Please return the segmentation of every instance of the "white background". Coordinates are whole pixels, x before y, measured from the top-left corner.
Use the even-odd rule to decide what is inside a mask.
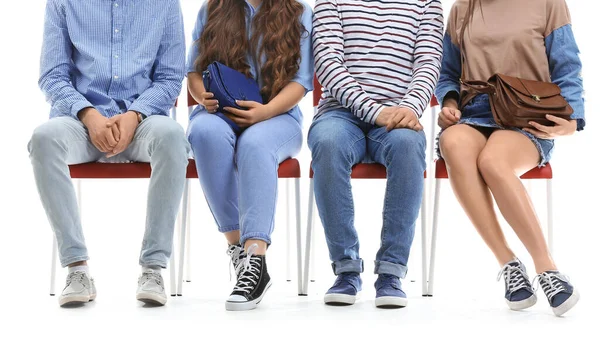
[[[147,181],[84,181],[83,225],[92,258],[90,265],[99,290],[98,301],[80,309],[59,309],[56,299],[48,296],[51,232],[36,191],[26,146],[34,127],[46,121],[49,108],[37,86],[45,0],[24,1],[3,1],[0,5],[1,61],[2,75],[0,101],[2,107],[0,193],[0,245],[4,274],[0,280],[0,351],[79,349],[87,350],[124,349],[122,347],[226,350],[233,349],[328,349],[381,347],[388,349],[419,348],[432,351],[455,346],[465,350],[545,349],[551,351],[575,344],[577,350],[594,350],[582,347],[592,339],[591,326],[597,326],[599,281],[597,263],[600,231],[598,227],[600,188],[598,184],[598,97],[597,1],[569,0],[575,34],[582,52],[586,93],[587,131],[558,141],[554,152],[556,260],[560,268],[571,277],[583,295],[580,304],[564,318],[554,318],[541,292],[536,306],[526,312],[509,312],[503,301],[503,284],[495,282],[498,265],[470,224],[445,182],[442,197],[438,267],[435,297],[427,299],[420,296],[420,240],[417,233],[409,277],[418,281],[403,283],[411,301],[407,309],[383,312],[374,308],[372,264],[379,240],[384,183],[380,181],[355,181],[356,225],[362,240],[361,253],[366,263],[364,300],[356,306],[344,309],[324,307],[321,296],[333,280],[321,227],[317,221],[317,282],[311,286],[309,297],[296,297],[296,282],[285,283],[285,226],[281,201],[269,257],[270,271],[275,284],[257,311],[238,313],[225,312],[223,303],[233,284],[229,279],[224,239],[217,232],[196,179],[193,183],[192,234],[192,283],[184,285],[184,297],[171,299],[166,307],[147,309],[133,299],[138,270],[137,259],[143,230]],[[182,0],[188,42],[201,0]],[[510,243],[533,274],[533,264],[509,227],[505,230]],[[533,182],[533,197],[544,222],[544,185]],[[311,95],[302,102],[306,132],[312,117]],[[306,214],[308,178],[302,179],[302,213]],[[309,155],[306,146],[299,157],[305,172]],[[187,126],[186,109],[179,108],[180,123]],[[57,290],[63,286],[65,271],[58,273]],[[427,110],[423,118],[427,129],[431,121]],[[453,1],[442,1],[447,14]]]

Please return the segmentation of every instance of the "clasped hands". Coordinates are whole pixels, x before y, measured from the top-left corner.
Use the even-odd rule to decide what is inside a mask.
[[[135,112],[129,111],[123,114],[116,115],[108,119],[95,109],[91,108],[87,108],[80,112],[79,117],[88,130],[92,142],[97,149],[104,153],[109,158],[121,153],[128,147],[134,137],[135,131],[139,124],[138,117]]]

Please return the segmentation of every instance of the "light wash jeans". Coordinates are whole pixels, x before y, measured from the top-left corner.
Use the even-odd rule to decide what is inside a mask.
[[[353,165],[363,162],[375,162],[384,165],[387,170],[387,183],[383,213],[383,227],[381,231],[381,246],[376,256],[375,267],[375,274],[391,274],[403,279],[406,275],[408,258],[414,235],[416,221],[420,208],[424,181],[426,137],[423,131],[418,132],[408,129],[395,129],[389,132],[382,128],[362,122],[345,108],[324,113],[312,124],[308,137],[308,143],[312,153],[315,197],[319,213],[324,229],[334,272],[337,275],[347,272],[363,272],[363,262],[359,255],[359,240],[354,224],[354,206],[350,180],[351,169]]]
[[[302,133],[300,123],[288,114],[283,114],[246,128],[238,137],[224,120],[203,110],[197,113],[192,119],[188,128],[188,139],[192,147],[201,185],[210,209],[217,224],[219,231],[223,233],[240,229],[241,235],[240,241],[242,245],[249,239],[260,240],[270,244],[274,223],[274,219],[277,196],[278,166],[281,162],[297,154],[300,150],[302,143]]]
[[[78,211],[76,196],[70,176],[68,165],[97,161],[106,162],[127,162],[131,161],[150,162],[152,169],[147,204],[146,227],[139,261],[140,265],[149,266],[153,265],[165,268],[171,255],[175,221],[183,191],[189,148],[182,128],[177,122],[166,116],[150,116],[140,124],[129,147],[122,153],[109,159],[92,144],[88,132],[83,123],[72,117],[57,117],[52,119],[35,129],[28,147],[38,190],[51,226],[57,238],[60,260],[63,267],[76,262],[89,259]]]

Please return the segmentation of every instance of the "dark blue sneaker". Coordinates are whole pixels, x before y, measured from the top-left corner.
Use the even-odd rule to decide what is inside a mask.
[[[362,288],[362,281],[359,273],[349,272],[338,275],[334,284],[327,292],[324,297],[324,303],[331,305],[350,305],[354,304]]]
[[[560,316],[564,314],[576,305],[580,297],[578,292],[571,284],[566,276],[557,271],[547,271],[537,275],[534,279],[534,281],[537,279],[547,297],[549,303],[552,308],[555,315]]]
[[[515,310],[520,310],[528,308],[532,306],[537,302],[537,298],[527,275],[525,266],[516,258],[514,260],[507,263],[501,270],[498,275],[498,282],[504,275],[505,285],[505,300],[510,309]]]
[[[375,283],[376,294],[375,305],[380,308],[400,308],[405,307],[408,303],[407,297],[401,286],[400,279],[394,275],[384,274],[380,274]]]

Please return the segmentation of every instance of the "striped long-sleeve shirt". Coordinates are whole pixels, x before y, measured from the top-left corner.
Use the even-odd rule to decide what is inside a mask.
[[[380,111],[387,106],[401,106],[411,109],[419,118],[428,104],[439,76],[442,53],[443,25],[443,9],[439,0],[375,0],[367,1],[345,0],[317,0],[314,10],[313,31],[313,44],[317,77],[323,88],[323,94],[315,119],[330,109],[348,108],[357,118],[374,125]]]

